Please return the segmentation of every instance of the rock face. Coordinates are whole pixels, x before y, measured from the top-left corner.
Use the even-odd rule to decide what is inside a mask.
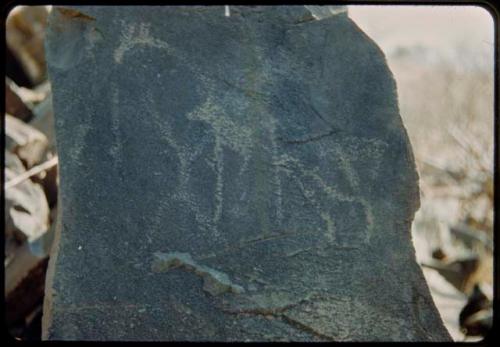
[[[104,7],[54,8],[51,14],[47,45],[49,75],[53,85],[53,98],[60,163],[62,218],[49,270],[44,316],[44,339],[227,341],[308,341],[449,340],[415,259],[409,228],[419,204],[418,178],[409,142],[398,112],[395,83],[379,48],[342,12],[319,20],[305,6],[251,7],[231,6],[227,17],[223,7]]]

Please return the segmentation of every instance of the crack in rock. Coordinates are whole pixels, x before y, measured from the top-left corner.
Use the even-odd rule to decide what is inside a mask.
[[[285,322],[298,329],[304,331],[308,333],[316,336],[320,338],[325,339],[329,341],[334,341],[334,337],[324,334],[318,331],[312,327],[297,320],[292,318],[289,316],[285,314],[281,315],[281,317]]]
[[[268,315],[280,316],[288,310],[302,304],[310,301],[316,294],[310,293],[303,298],[297,301],[290,301],[286,297],[283,297],[283,293],[274,292],[263,295],[259,294],[245,298],[253,303],[249,306],[242,306],[231,308],[223,308],[221,311],[232,314],[248,314],[270,316]]]
[[[193,259],[189,253],[175,252],[165,253],[157,252],[153,254],[155,258],[152,264],[152,271],[157,272],[165,272],[177,268],[181,268],[194,273],[203,278],[203,290],[214,296],[216,296],[228,292],[239,294],[245,292],[244,288],[231,282],[229,278],[226,274],[206,266],[197,264]]]
[[[336,129],[332,129],[326,133],[313,136],[302,139],[287,140],[282,138],[279,138],[279,140],[287,144],[302,144],[320,140],[324,138],[332,135],[338,132],[340,130]]]
[[[229,314],[238,315],[254,315],[263,316],[268,319],[272,316],[277,318],[299,330],[315,336],[329,341],[333,341],[334,337],[325,334],[318,331],[313,327],[290,316],[287,311],[315,299],[320,298],[319,293],[309,293],[303,298],[297,301],[290,302],[288,298],[281,296],[284,293],[274,292],[263,295],[257,295],[247,298],[248,300],[253,301],[253,305],[249,307],[237,307],[230,309],[226,308],[222,308],[222,311]]]

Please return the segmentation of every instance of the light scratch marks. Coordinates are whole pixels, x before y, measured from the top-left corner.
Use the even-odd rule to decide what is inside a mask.
[[[281,225],[283,219],[282,204],[282,185],[280,175],[280,171],[278,167],[274,166],[273,169],[273,176],[274,184],[276,188],[276,214],[278,225]],[[276,140],[276,124],[277,122],[273,114],[271,112],[270,117],[270,131],[272,158],[273,162],[277,161],[279,156],[278,151]]]
[[[111,87],[111,94],[112,92],[111,101],[111,130],[113,137],[113,143],[110,147],[110,153],[114,159],[115,169],[119,170],[122,162],[122,150],[123,146],[120,134],[120,123],[119,104],[120,106],[119,97],[119,92],[117,86],[113,83]]]
[[[121,37],[119,46],[115,49],[114,54],[114,58],[115,62],[121,64],[125,53],[134,47],[140,45],[149,47],[153,47],[166,50],[167,52],[171,53],[172,51],[168,43],[162,40],[152,37],[150,33],[150,25],[145,23],[141,23],[138,27],[134,24],[129,24],[126,28]]]
[[[215,207],[213,221],[214,232],[216,237],[219,236],[218,224],[222,214],[223,194],[223,170],[224,166],[223,159],[223,151],[221,145],[221,141],[220,137],[216,136],[215,139],[214,153],[216,164],[216,176],[215,199],[216,202]]]
[[[366,228],[363,232],[362,242],[368,243],[371,237],[373,231],[374,219],[371,206],[361,194],[359,187],[359,179],[355,171],[341,149],[337,147],[334,151],[340,163],[340,167],[347,177],[349,184],[354,192],[354,196],[341,193],[334,187],[329,184],[314,170],[308,170],[296,159],[286,154],[282,154],[279,159],[272,164],[288,174],[293,175],[298,186],[305,199],[311,203],[319,212],[321,217],[325,223],[325,237],[332,244],[336,243],[335,235],[336,235],[335,221],[331,214],[325,211],[323,207],[315,198],[314,190],[307,189],[300,177],[308,177],[318,184],[331,200],[336,201],[354,203],[360,203],[365,213],[366,219]],[[299,175],[292,174],[297,172]]]
[[[187,114],[187,118],[191,120],[203,121],[211,127],[214,135],[214,157],[215,165],[214,169],[216,174],[214,215],[212,221],[212,229],[215,236],[219,236],[218,224],[222,215],[223,203],[223,187],[224,183],[223,170],[224,159],[223,154],[223,145],[231,149],[240,154],[243,158],[244,166],[248,161],[253,143],[252,132],[247,127],[236,122],[209,96],[204,103],[193,111]]]
[[[335,227],[334,222],[330,214],[323,212],[320,213],[322,219],[325,221],[326,225],[326,231],[325,235],[328,241],[331,243],[335,242]]]

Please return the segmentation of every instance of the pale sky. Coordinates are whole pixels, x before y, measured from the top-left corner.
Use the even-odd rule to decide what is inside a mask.
[[[354,5],[349,7],[349,17],[355,21],[385,52],[389,53],[398,46],[404,46],[408,47],[420,45],[446,54],[451,49],[462,47],[478,54],[487,54],[493,63],[494,22],[490,14],[484,9],[478,6],[392,6]]]

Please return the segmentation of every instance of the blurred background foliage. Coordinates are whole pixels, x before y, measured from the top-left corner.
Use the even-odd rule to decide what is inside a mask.
[[[449,331],[456,341],[477,341],[489,331],[492,323],[493,271],[493,187],[494,103],[493,94],[494,72],[494,42],[493,19],[485,9],[475,6],[349,6],[349,15],[383,50],[397,83],[400,111],[411,141],[420,178],[421,206],[415,217],[412,232],[417,258],[422,267],[434,300]]]
[[[452,337],[457,341],[472,341],[480,339],[490,330],[492,322],[493,241],[493,19],[483,8],[470,6],[349,6],[349,15],[383,50],[397,83],[400,111],[412,144],[420,177],[421,205],[413,223],[412,234],[418,260],[422,267],[436,305]],[[44,56],[44,34],[50,6],[18,6],[10,13],[6,23],[5,133],[6,137],[5,160],[5,294],[7,323],[11,334],[18,339],[39,340],[45,275],[57,211],[57,158],[51,97]]]

